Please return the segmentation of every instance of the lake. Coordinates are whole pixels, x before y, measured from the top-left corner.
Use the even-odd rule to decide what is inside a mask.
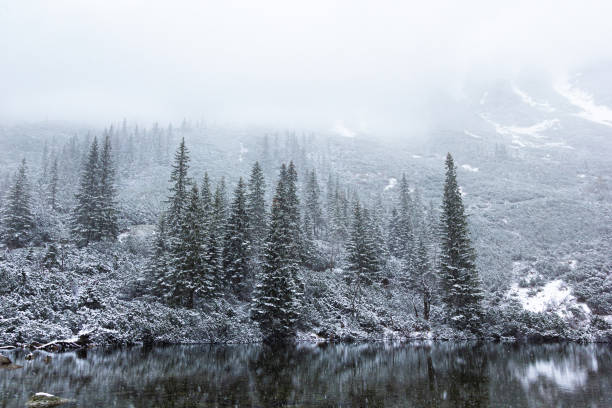
[[[62,407],[269,407],[412,407],[612,407],[612,354],[608,345],[547,344],[541,345],[431,343],[423,344],[379,344],[303,345],[273,349],[261,345],[136,347],[117,349],[95,349],[77,353],[53,354],[50,362],[44,362],[45,353],[38,353],[33,361],[25,361],[26,351],[2,352],[24,368],[12,370],[0,369],[0,407],[24,407],[29,396],[37,392],[46,392],[74,400]]]

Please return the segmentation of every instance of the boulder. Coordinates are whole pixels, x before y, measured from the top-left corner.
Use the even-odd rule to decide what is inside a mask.
[[[12,362],[9,358],[5,356],[0,354],[0,365],[8,365],[12,363]]]
[[[70,402],[70,400],[64,399],[51,394],[41,392],[37,393],[28,400],[25,407],[36,408],[43,408],[54,407]]]

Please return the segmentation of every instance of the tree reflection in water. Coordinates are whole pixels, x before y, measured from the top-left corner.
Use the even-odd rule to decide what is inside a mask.
[[[17,370],[0,370],[0,407],[23,407],[29,395],[41,391],[76,400],[72,406],[163,407],[273,407],[296,406],[331,407],[477,407],[500,406],[573,406],[612,405],[611,371],[612,359],[606,347],[594,345],[489,345],[437,343],[400,345],[378,344],[350,345],[303,345],[274,348],[259,345],[140,347],[125,349],[100,349],[55,355],[50,363],[44,363],[42,354],[31,361],[25,361],[25,351],[11,351],[10,357],[25,368]]]

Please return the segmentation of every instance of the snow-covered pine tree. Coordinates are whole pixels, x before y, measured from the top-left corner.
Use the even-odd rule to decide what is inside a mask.
[[[359,200],[355,200],[353,208],[352,221],[349,237],[346,244],[348,266],[347,267],[348,274],[346,276],[348,282],[351,287],[352,308],[355,312],[355,304],[362,291],[363,286],[371,284],[376,279],[379,268],[378,254],[373,239],[368,228],[367,214],[362,207]]]
[[[320,205],[320,189],[317,178],[316,171],[313,169],[308,175],[308,177],[305,189],[305,203],[304,207],[309,219],[311,220],[312,235],[315,239],[319,237],[323,226],[322,213]]]
[[[202,221],[203,247],[203,257],[205,268],[206,279],[202,282],[198,292],[203,298],[210,299],[217,295],[220,290],[222,281],[218,264],[217,251],[218,241],[222,239],[217,235],[217,231],[215,219],[213,198],[208,173],[205,173],[203,178],[201,192]]]
[[[437,280],[431,264],[431,258],[428,251],[426,242],[419,238],[415,254],[415,262],[413,270],[409,274],[406,282],[409,289],[421,296],[423,318],[429,321],[431,304],[435,291]],[[415,311],[417,310],[415,306]]]
[[[247,206],[247,210],[249,221],[249,236],[251,241],[252,249],[254,256],[259,256],[263,248],[263,244],[266,238],[267,220],[267,215],[265,205],[265,190],[266,186],[263,171],[258,162],[255,162],[252,169],[248,185]]]
[[[189,160],[189,153],[183,138],[175,154],[175,158],[170,177],[171,186],[169,190],[170,194],[167,201],[169,206],[164,216],[166,236],[167,258],[167,270],[160,286],[164,291],[164,298],[170,303],[185,305],[188,301],[187,297],[188,285],[194,284],[186,281],[190,278],[189,273],[185,271],[187,262],[183,259],[189,233],[186,229],[187,210],[192,198],[188,189],[192,183],[188,176]],[[198,219],[198,223],[202,220]]]
[[[191,309],[194,304],[194,295],[199,288],[206,287],[207,282],[206,269],[203,256],[203,238],[201,228],[202,213],[200,196],[197,184],[193,183],[190,192],[187,205],[181,218],[180,235],[171,248],[172,258],[172,290],[174,303],[180,304]]]
[[[50,179],[48,187],[48,198],[50,207],[54,210],[58,209],[57,208],[57,195],[59,178],[58,171],[58,164],[57,157],[55,157],[52,164],[50,174]]]
[[[118,232],[116,201],[116,191],[114,183],[115,171],[112,159],[112,152],[110,135],[107,133],[104,139],[104,143],[100,157],[100,173],[99,188],[100,206],[99,210],[101,213],[99,219],[100,224],[98,228],[102,238],[114,240],[117,238]]]
[[[168,230],[170,236],[178,235],[183,211],[187,204],[188,192],[189,186],[191,182],[188,176],[189,162],[189,153],[183,137],[180,144],[175,154],[175,160],[172,166],[170,181],[172,185],[170,188],[170,195],[168,199],[169,206],[166,217],[166,223]]]
[[[225,180],[223,176],[217,184],[214,195],[213,204],[213,211],[211,219],[211,232],[215,239],[213,243],[215,258],[213,263],[216,270],[215,275],[220,280],[216,283],[221,287],[222,286],[221,281],[223,274],[223,252],[227,218],[227,194]]]
[[[396,257],[400,258],[400,239],[401,239],[399,215],[397,209],[394,207],[391,211],[388,224],[387,233],[387,247],[390,254]]]
[[[359,281],[360,284],[370,284],[375,280],[376,274],[380,268],[377,247],[368,224],[369,220],[368,211],[363,208],[360,202],[356,200],[353,207],[352,221],[350,233],[346,246],[347,253],[348,269],[351,273],[351,281]]]
[[[301,228],[300,205],[297,188],[298,177],[295,164],[291,161],[287,169],[286,194],[287,212],[290,222],[289,228],[293,237],[290,256],[294,259],[300,259],[303,252],[302,233]],[[302,284],[298,282],[297,267],[295,270],[294,278],[299,288]]]
[[[94,137],[88,154],[83,166],[81,173],[79,189],[75,197],[77,202],[76,206],[73,212],[72,223],[72,233],[76,240],[78,245],[85,246],[94,241],[98,241],[101,237],[101,232],[99,228],[101,224],[100,214],[101,202],[99,181],[99,158],[97,137]]]
[[[366,225],[367,234],[371,243],[373,254],[375,256],[378,267],[379,271],[386,261],[388,253],[386,247],[384,236],[381,224],[381,220],[375,210],[369,210],[364,207],[363,209],[363,213]],[[376,276],[377,280],[380,276]]]
[[[250,291],[248,286],[250,274],[249,259],[250,252],[249,229],[249,222],[246,205],[246,186],[241,177],[235,190],[226,229],[225,244],[223,252],[223,262],[226,279],[226,281],[230,286],[230,290],[243,299],[247,299]]]
[[[270,219],[270,225],[266,242],[263,268],[258,279],[252,302],[252,318],[257,322],[266,341],[271,342],[282,342],[290,340],[295,336],[296,326],[299,314],[299,292],[295,277],[297,275],[299,258],[296,252],[294,240],[295,234],[291,211],[291,201],[288,196],[290,191],[295,188],[290,186],[295,176],[289,176],[287,168],[283,163],[280,171],[280,175],[272,205]]]
[[[476,332],[480,329],[482,315],[481,302],[483,296],[480,278],[475,265],[475,251],[472,246],[469,234],[467,218],[456,176],[456,167],[452,157],[449,152],[446,159],[446,176],[442,206],[441,227],[441,240],[440,277],[443,294],[443,300],[446,306],[448,315],[454,326],[459,329]]]
[[[317,259],[317,253],[315,244],[314,240],[312,222],[309,213],[305,212],[303,217],[302,228],[302,240],[301,261],[303,265],[307,267],[312,269]]]
[[[326,201],[325,212],[326,224],[327,227],[326,230],[328,240],[331,235],[331,231],[332,221],[335,210],[335,187],[333,178],[331,172],[328,176],[326,187]]]
[[[30,187],[28,181],[26,160],[23,159],[7,195],[2,213],[2,240],[8,248],[19,248],[23,247],[29,243],[32,237],[32,231],[34,227],[33,215],[30,206]]]
[[[165,300],[169,300],[171,293],[169,282],[169,259],[165,216],[162,214],[159,219],[155,233],[155,239],[152,258],[149,263],[148,268],[148,274],[150,279],[151,289],[152,293],[160,297]]]
[[[203,177],[202,184],[200,192],[201,198],[201,204],[203,215],[205,219],[212,214],[213,199],[210,184],[210,180],[207,172],[205,172]]]
[[[399,258],[403,259],[409,268],[413,260],[413,257],[415,238],[413,222],[413,204],[407,179],[405,174],[403,174],[400,182],[399,191],[398,214],[398,227],[397,231],[398,235],[397,243],[398,245],[397,252]]]

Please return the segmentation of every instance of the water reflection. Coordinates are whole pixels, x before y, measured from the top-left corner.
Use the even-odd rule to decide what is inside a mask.
[[[554,406],[611,406],[611,357],[607,347],[592,345],[534,345],[528,346],[453,344],[426,344],[398,345],[369,344],[365,345],[306,345],[273,349],[256,345],[224,346],[178,346],[158,348],[106,349],[56,355],[46,364],[41,353],[33,361],[26,361],[24,351],[11,352],[10,358],[25,368],[11,371],[0,370],[0,407],[23,407],[29,395],[43,390],[76,401],[65,406],[100,407],[273,407],[296,406],[331,407],[381,407],[385,406],[424,407]]]

